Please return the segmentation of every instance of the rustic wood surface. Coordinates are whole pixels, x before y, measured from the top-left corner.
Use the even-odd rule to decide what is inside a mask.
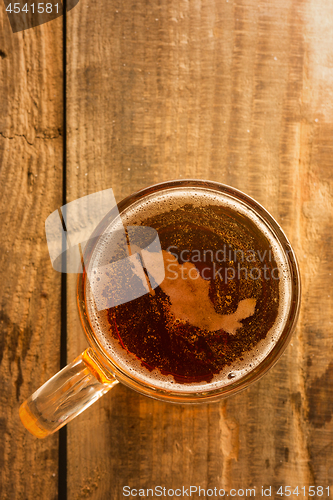
[[[262,486],[272,488],[272,498],[282,498],[275,493],[279,486],[330,486],[333,498],[333,410],[332,287],[333,265],[333,5],[331,0],[254,0],[158,1],[81,0],[66,16],[67,41],[66,164],[67,201],[112,186],[118,201],[138,189],[160,181],[187,177],[209,179],[236,186],[262,203],[282,225],[296,250],[301,268],[303,288],[302,308],[297,331],[279,363],[260,381],[241,394],[217,404],[194,407],[173,406],[145,398],[119,385],[68,425],[67,500],[122,500],[124,486],[147,489],[159,485],[172,489],[194,485],[206,488],[243,489],[255,487],[260,499]],[[46,216],[61,204],[62,132],[62,19],[13,35],[1,4],[2,27],[0,35],[0,105],[1,309],[2,372],[0,464],[2,468],[1,499],[56,499],[57,461],[57,435],[38,442],[19,426],[18,405],[57,369],[59,363],[60,309],[60,279],[48,262],[43,226]],[[68,276],[68,359],[72,359],[87,346],[76,314],[74,277]]]
[[[24,430],[19,418],[18,407],[34,390],[59,369],[60,321],[60,276],[53,271],[48,255],[44,231],[45,218],[62,203],[63,131],[62,19],[57,19],[52,23],[24,32],[13,34],[6,15],[4,3],[0,2],[0,224],[0,369],[0,499],[57,499],[58,481],[58,435],[43,441],[36,439]]]

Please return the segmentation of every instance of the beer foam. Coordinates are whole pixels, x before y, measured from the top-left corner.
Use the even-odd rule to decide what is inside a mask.
[[[256,299],[252,298],[244,299],[239,302],[237,310],[231,314],[224,315],[217,313],[209,297],[209,291],[210,283],[201,277],[194,264],[188,262],[184,264],[180,265],[176,257],[169,252],[162,250],[165,268],[165,277],[160,286],[169,298],[171,302],[170,311],[172,315],[171,321],[178,320],[186,322],[203,330],[214,331],[223,330],[232,335],[235,335],[237,329],[242,327],[241,320],[253,315],[255,311]]]
[[[146,219],[179,209],[189,204],[195,207],[219,206],[228,208],[250,219],[266,237],[270,245],[275,260],[281,270],[279,284],[279,307],[276,321],[264,339],[259,341],[253,349],[245,353],[231,365],[227,366],[209,382],[189,383],[176,383],[172,375],[163,375],[157,370],[150,371],[133,355],[121,347],[110,332],[111,328],[106,311],[97,311],[93,297],[98,291],[98,273],[87,283],[86,298],[88,313],[98,341],[109,357],[120,370],[155,388],[181,393],[192,393],[213,390],[232,384],[259,365],[273,349],[285,326],[290,308],[291,280],[288,261],[283,249],[264,223],[248,206],[226,194],[205,188],[192,187],[180,188],[176,187],[147,196],[143,201],[139,200],[123,211],[105,231],[94,251],[91,259],[96,269],[105,262],[109,239],[112,232],[124,226],[139,225]],[[189,322],[203,329],[214,330],[222,328],[232,335],[241,325],[241,320],[254,314],[255,299],[251,298],[240,301],[237,311],[232,315],[223,315],[216,313],[211,302],[207,302],[209,282],[198,277],[199,286],[196,291],[196,297],[192,304],[186,306],[181,300],[183,283],[178,283],[178,289],[171,290],[172,285],[167,282],[160,285],[171,299],[171,311],[175,319]],[[196,266],[187,262],[183,267],[187,273]],[[200,304],[204,304],[205,314],[200,313]],[[174,264],[180,266],[176,258]]]

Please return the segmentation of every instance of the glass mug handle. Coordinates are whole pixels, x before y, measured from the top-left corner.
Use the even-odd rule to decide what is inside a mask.
[[[92,348],[87,348],[84,352],[45,383],[21,405],[19,412],[22,423],[33,435],[39,438],[43,438],[57,431],[87,408],[118,383],[115,377],[104,367]]]

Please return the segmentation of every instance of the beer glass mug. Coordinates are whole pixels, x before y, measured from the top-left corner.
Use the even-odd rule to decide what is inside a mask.
[[[148,187],[126,198],[100,222],[85,248],[83,271],[77,277],[77,304],[82,325],[90,346],[71,363],[55,375],[33,394],[20,408],[20,417],[26,428],[37,437],[42,438],[58,430],[120,382],[146,396],[173,403],[209,403],[238,393],[260,378],[275,364],[286,348],[297,321],[300,302],[300,278],[296,257],[284,233],[269,213],[253,199],[234,188],[210,181],[192,180],[177,180]],[[114,251],[117,232],[120,227],[125,227],[125,237],[129,253],[124,260]],[[148,226],[153,231],[140,242],[130,230]],[[162,257],[163,276],[159,275],[155,260]],[[143,285],[142,291],[133,290],[133,282]],[[132,292],[119,300],[126,289]],[[118,263],[127,261],[126,267],[119,267]],[[110,261],[110,247],[114,255]],[[107,270],[114,265],[111,275]]]

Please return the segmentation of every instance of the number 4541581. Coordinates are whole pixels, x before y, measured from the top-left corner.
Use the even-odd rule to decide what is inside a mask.
[[[329,497],[329,486],[324,488],[323,486],[310,486],[306,487],[304,486],[299,488],[298,486],[294,489],[290,486],[280,486],[277,491],[277,495],[286,496],[294,495],[311,496],[316,496],[320,497],[322,496]]]
[[[54,7],[54,12],[58,13],[59,11],[59,4],[52,5],[52,3],[39,3],[35,5],[34,3],[30,4],[27,3],[21,8],[19,3],[13,3],[13,8],[11,3],[7,6],[6,11],[10,13],[18,13],[22,12],[27,13],[30,11],[33,13],[44,13],[44,12],[48,13],[52,13]]]

